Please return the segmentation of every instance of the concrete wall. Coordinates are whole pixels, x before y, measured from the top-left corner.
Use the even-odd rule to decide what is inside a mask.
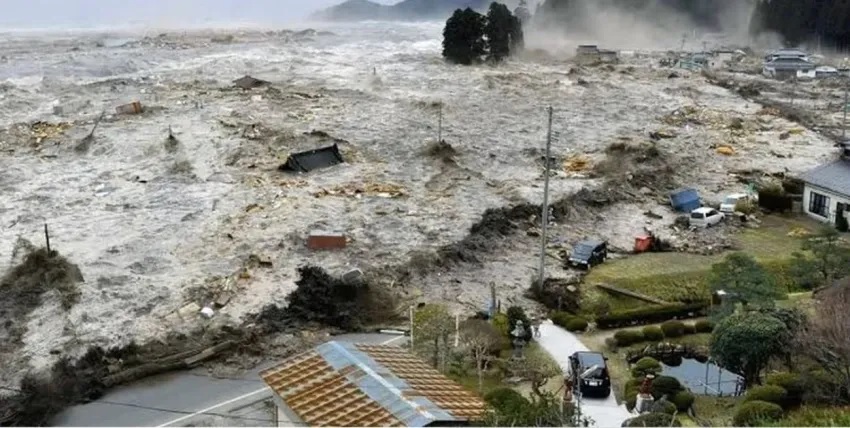
[[[840,195],[831,191],[807,184],[806,183],[804,190],[802,208],[805,213],[814,219],[823,222],[835,223],[837,208],[837,204],[842,203],[848,206],[848,210],[850,210],[850,197],[844,195]],[[828,217],[824,217],[818,214],[809,211],[812,191],[823,195],[829,197],[828,212]],[[846,212],[844,217],[847,217]]]

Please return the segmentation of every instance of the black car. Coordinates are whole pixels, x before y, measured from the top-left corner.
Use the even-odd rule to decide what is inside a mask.
[[[609,374],[607,367],[607,359],[601,353],[591,352],[577,352],[569,357],[570,365],[570,373],[572,377],[574,385],[578,385],[583,396],[606,398],[611,394],[611,384]]]
[[[589,269],[596,265],[603,263],[608,258],[608,248],[606,242],[597,240],[584,240],[575,245],[568,260],[568,265]]]

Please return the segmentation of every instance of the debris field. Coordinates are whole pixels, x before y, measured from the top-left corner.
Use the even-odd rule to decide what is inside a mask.
[[[0,357],[11,362],[1,377],[13,384],[20,368],[44,369],[63,355],[77,356],[89,345],[110,346],[161,339],[172,332],[190,333],[211,323],[235,325],[267,304],[283,305],[297,278],[297,268],[309,262],[339,276],[357,268],[417,301],[444,301],[455,309],[482,310],[493,282],[504,304],[532,305],[523,295],[536,268],[540,239],[525,231],[539,226],[537,206],[542,203],[547,105],[555,109],[551,196],[553,207],[549,272],[562,272],[557,250],[589,235],[609,240],[612,250],[628,250],[644,227],[666,232],[675,219],[666,196],[678,187],[694,187],[710,202],[743,188],[748,177],[778,173],[800,173],[820,163],[833,151],[832,142],[693,72],[678,69],[675,79],[652,56],[625,58],[620,65],[581,66],[564,57],[508,62],[500,67],[447,65],[440,58],[440,29],[435,23],[383,28],[349,26],[308,33],[239,31],[229,37],[213,32],[165,33],[156,37],[83,33],[72,36],[19,35],[1,42],[7,61],[0,64],[0,182],[5,202],[0,208],[0,270],[8,270],[18,236],[38,243],[44,223],[50,224],[52,246],[83,272],[79,303],[64,311],[59,294],[44,293],[42,305],[30,313],[20,346]],[[343,162],[287,171],[292,155],[335,146]],[[344,235],[345,243],[325,250],[308,248],[308,236],[319,231]],[[486,209],[522,207],[507,218],[481,222]],[[506,223],[519,231],[482,232]],[[303,167],[316,159],[308,157],[294,163]]]

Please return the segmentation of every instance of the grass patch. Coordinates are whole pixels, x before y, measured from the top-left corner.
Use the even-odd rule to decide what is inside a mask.
[[[693,410],[696,417],[697,421],[708,426],[733,426],[732,421],[736,408],[744,397],[717,397],[697,395],[693,406]]]
[[[499,374],[492,370],[484,373],[482,379],[483,390],[479,393],[479,387],[477,374],[473,370],[472,373],[461,375],[454,373],[447,374],[447,377],[459,383],[469,391],[483,396],[492,391],[499,388],[505,387],[502,382]]]
[[[593,269],[586,278],[586,283],[590,285],[604,283],[621,287],[669,301],[689,301],[704,300],[710,297],[706,279],[712,265],[722,260],[728,253],[706,256],[682,253],[647,253],[609,262]],[[813,232],[817,230],[817,225],[807,219],[795,216],[767,216],[759,229],[747,229],[735,238],[740,250],[753,256],[773,277],[779,289],[785,292],[794,291],[794,282],[789,273],[789,267],[792,253],[801,249],[803,239],[787,235],[795,228],[804,228]]]

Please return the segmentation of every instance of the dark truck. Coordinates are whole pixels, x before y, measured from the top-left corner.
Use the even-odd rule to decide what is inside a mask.
[[[607,359],[601,353],[591,352],[577,352],[569,357],[570,367],[570,376],[572,377],[573,385],[577,385],[582,396],[606,398],[611,394],[611,383],[607,366]]]
[[[572,266],[587,269],[602,263],[608,258],[608,252],[607,243],[603,241],[599,240],[588,239],[580,242],[574,246],[567,262],[568,266]]]

